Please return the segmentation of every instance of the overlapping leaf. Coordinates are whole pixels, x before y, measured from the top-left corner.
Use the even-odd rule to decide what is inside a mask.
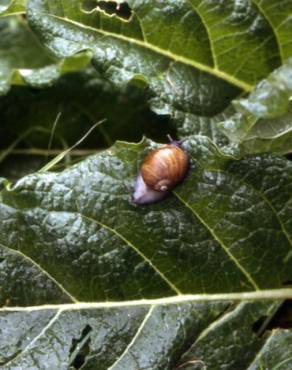
[[[223,118],[211,118],[222,113],[229,105],[231,100],[242,91],[251,91],[254,85],[282,63],[280,46],[289,39],[284,37],[282,30],[275,29],[264,11],[269,9],[269,4],[263,3],[242,2],[226,1],[221,3],[182,0],[177,2],[170,1],[159,4],[151,1],[128,1],[128,19],[122,18],[121,7],[124,2],[96,2],[68,1],[56,1],[53,8],[48,1],[30,0],[28,4],[28,19],[33,29],[40,38],[57,56],[66,57],[85,49],[92,49],[95,66],[109,79],[120,85],[131,82],[147,85],[152,93],[152,106],[157,112],[171,114],[182,134],[193,133],[202,132],[210,137],[216,130],[214,123]],[[112,9],[112,4],[116,4],[116,8]]]
[[[49,172],[29,175],[12,184],[0,177],[0,301],[3,306],[0,317],[0,364],[3,369],[36,368],[61,369],[155,369],[236,369],[291,369],[291,330],[272,330],[272,318],[284,299],[291,296],[291,290],[282,290],[292,282],[292,165],[288,160],[273,155],[249,156],[239,161],[223,153],[205,136],[191,136],[183,144],[191,158],[191,168],[186,180],[163,202],[143,207],[134,205],[131,198],[141,160],[157,144],[145,140],[138,144],[118,143],[109,149],[59,173]],[[270,149],[285,152],[290,149],[290,107],[291,3],[268,0],[250,2],[178,0],[160,3],[149,0],[121,2],[28,0],[28,21],[42,44],[35,40],[36,63],[43,59],[43,67],[57,68],[56,79],[72,56],[79,54],[82,62],[87,49],[92,53],[95,66],[103,76],[121,87],[131,83],[148,88],[153,109],[160,113],[172,113],[181,135],[199,132],[215,139],[220,143],[226,143],[216,128],[216,123],[232,117],[223,124],[226,134],[237,143],[244,141],[244,151],[253,153]],[[40,65],[34,65],[31,80],[31,60],[10,59],[11,51],[4,56],[3,93],[10,83],[40,85],[54,81],[35,75]],[[287,63],[259,85],[249,98],[239,101],[242,116],[236,123],[231,100],[243,91],[250,92],[258,82],[283,63]],[[9,28],[9,41],[14,29],[26,35],[31,32],[25,22],[8,17],[2,24]],[[0,11],[12,14],[21,2],[6,1]],[[238,303],[234,300],[246,298],[271,301]],[[55,55],[48,54],[41,44],[46,45]],[[11,50],[17,50],[17,38]]]
[[[64,73],[69,71],[80,70],[89,63],[90,55],[85,53],[80,55],[73,56],[65,60],[54,57],[40,44],[38,40],[29,28],[25,20],[18,17],[9,17],[0,19],[0,95],[5,94],[10,88],[11,84],[18,85],[28,84],[34,87],[41,87],[50,85],[60,77]]]
[[[256,328],[262,317],[271,315],[277,307],[278,302],[230,304],[233,302],[200,303],[144,304],[117,306],[106,305],[96,308],[90,304],[81,306],[62,308],[44,307],[37,310],[17,311],[7,310],[0,320],[0,329],[4,335],[0,339],[2,369],[32,368],[71,369],[77,368],[107,370],[141,369],[170,370],[175,368],[192,369],[218,369],[219,365],[227,369],[259,369],[279,366],[283,369],[288,369],[291,364],[291,353],[288,349],[292,342],[292,335],[290,331],[278,330],[274,332],[268,332],[263,336],[261,331],[266,327]]]
[[[52,291],[62,291],[78,300],[99,300],[151,298],[183,293],[207,292],[229,292],[280,287],[291,278],[292,255],[291,236],[291,184],[292,168],[289,161],[271,156],[249,158],[238,162],[223,156],[205,139],[195,138],[184,143],[192,158],[193,166],[187,179],[174,195],[163,202],[147,207],[140,207],[133,204],[131,198],[135,179],[140,161],[154,145],[147,142],[136,145],[120,143],[96,156],[91,157],[64,172],[37,174],[22,178],[11,190],[3,190],[0,217],[0,242],[5,251],[10,251],[12,261],[14,252],[22,254],[34,262],[34,266],[41,268],[39,279],[53,279]],[[2,297],[2,302],[14,295],[12,287],[5,290],[12,293]],[[8,265],[6,275],[14,271],[16,262]],[[18,294],[14,303],[20,304],[25,298]],[[38,297],[30,302],[40,302]],[[36,290],[39,283],[35,278]]]
[[[260,82],[256,88],[247,99],[241,99],[233,103],[238,111],[234,116],[224,121],[219,124],[224,132],[233,142],[240,143],[241,147],[244,152],[254,153],[266,151],[288,153],[292,151],[292,117],[291,113],[292,83],[292,57],[287,63],[272,73],[269,78]]]
[[[27,5],[29,23],[42,42],[51,49],[58,58],[69,58],[81,51],[92,50],[95,66],[109,79],[120,85],[131,82],[147,86],[152,94],[151,105],[158,113],[171,114],[179,132],[183,136],[196,133],[204,134],[221,144],[228,143],[216,128],[219,121],[228,120],[234,112],[229,106],[232,99],[242,91],[251,91],[257,82],[266,76],[291,56],[291,31],[290,25],[291,5],[289,1],[282,4],[274,1],[259,1],[240,3],[229,0],[222,3],[185,0],[177,3],[170,2],[167,6],[153,6],[152,1],[104,2],[92,2],[84,1],[64,2],[56,1],[53,8],[47,1],[30,0]],[[242,146],[245,152],[276,151],[281,152],[290,151],[290,127],[285,116],[279,122],[261,122]],[[11,83],[31,83],[38,86],[49,83],[60,76],[60,67],[64,73],[68,68],[54,65],[41,70],[28,73],[29,66],[12,78]],[[2,6],[6,9],[23,8],[22,2],[12,2]],[[80,69],[85,61],[81,55],[81,64],[74,62],[68,69]],[[275,127],[282,127],[280,135]],[[234,136],[231,129],[227,136]],[[7,77],[7,70],[2,73]],[[3,91],[7,90],[7,82]]]
[[[291,243],[291,185],[292,167],[290,162],[282,158],[268,155],[247,158],[240,161],[222,155],[215,146],[204,137],[192,137],[183,144],[191,157],[192,165],[188,177],[169,199],[157,204],[143,207],[133,205],[131,196],[138,167],[144,155],[156,145],[152,142],[144,141],[139,144],[118,143],[107,151],[92,157],[60,173],[40,173],[25,177],[12,186],[3,181],[0,195],[1,293],[2,304],[14,307],[1,310],[0,330],[1,362],[3,369],[38,367],[73,369],[82,366],[87,369],[95,369],[98,362],[99,369],[164,369],[206,367],[214,369],[221,363],[227,369],[260,369],[262,365],[289,368],[291,361],[291,332],[282,330],[265,332],[268,323],[281,303],[278,299],[282,290],[267,293],[264,289],[280,288],[291,281],[292,248]],[[275,298],[272,302],[243,303],[230,306],[232,299],[248,297],[233,292],[250,291],[254,299]],[[196,293],[201,303],[183,303],[184,297],[178,294]],[[42,305],[46,306],[21,308],[15,306]],[[163,297],[147,302],[139,299]],[[80,300],[100,303],[79,304]],[[106,303],[113,300],[125,302]],[[166,300],[164,296],[175,296]]]
[[[6,16],[18,14],[21,14],[25,12],[25,6],[26,0],[3,0],[1,1],[0,10],[0,16]]]

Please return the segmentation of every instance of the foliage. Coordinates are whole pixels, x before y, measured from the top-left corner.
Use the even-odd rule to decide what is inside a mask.
[[[260,0],[181,0],[160,2],[149,0],[110,1],[86,0],[4,0],[0,6],[0,163],[0,303],[0,363],[2,369],[151,369],[155,370],[234,369],[290,369],[292,365],[291,305],[286,299],[292,299],[292,164],[287,155],[292,152],[292,1]],[[131,197],[139,168],[146,154],[161,145],[169,133],[184,140],[182,146],[189,155],[191,164],[187,178],[164,201],[146,206],[134,205]],[[65,151],[83,137],[93,124],[105,119],[82,143],[78,150]]]

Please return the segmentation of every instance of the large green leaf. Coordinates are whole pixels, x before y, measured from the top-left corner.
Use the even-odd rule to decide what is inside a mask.
[[[284,61],[290,49],[284,45],[290,40],[291,30],[280,28],[270,20],[271,2],[252,2],[248,0],[241,2],[228,0],[223,2],[212,1],[204,2],[195,0],[165,1],[161,4],[150,0],[140,1],[131,0],[127,2],[129,19],[125,19],[124,14],[116,4],[125,2],[85,2],[77,0],[49,1],[29,0],[27,13],[30,24],[43,43],[58,57],[67,57],[83,50],[92,50],[95,67],[109,79],[119,86],[130,82],[147,86],[152,94],[151,102],[153,109],[162,114],[171,114],[182,134],[194,133],[207,134],[210,138],[214,132],[218,135],[214,123],[222,120],[222,116],[216,117],[229,106],[231,100],[243,91],[250,92],[257,82],[266,76]],[[282,16],[283,21],[291,15],[291,9],[286,5],[287,16]],[[274,1],[273,4],[279,11],[283,8]]]
[[[0,343],[3,369],[25,368],[73,369],[84,363],[85,369],[108,369],[172,369],[177,366],[189,367],[195,363],[201,368],[202,363],[214,370],[219,362],[227,369],[246,369],[250,363],[256,370],[262,362],[271,367],[283,362],[288,366],[291,355],[291,331],[265,331],[269,321],[285,297],[291,297],[292,291],[280,289],[291,281],[292,261],[291,185],[292,169],[291,162],[271,155],[251,157],[238,161],[223,155],[208,139],[194,136],[183,144],[191,157],[192,165],[188,177],[169,199],[154,205],[136,207],[131,199],[135,177],[142,159],[157,144],[145,140],[138,144],[118,143],[106,151],[94,156],[60,173],[36,173],[23,178],[13,185],[3,182],[0,195],[1,303],[12,307],[2,309],[0,316]],[[238,299],[261,300],[253,303],[229,304]],[[269,348],[277,347],[283,343],[274,357],[269,355]],[[210,339],[218,351],[210,350]],[[272,287],[280,290],[266,291]],[[260,302],[268,298],[273,301]]]
[[[90,55],[85,53],[63,60],[52,56],[39,42],[28,26],[26,21],[19,17],[9,17],[0,19],[0,95],[6,94],[12,84],[21,85],[28,84],[34,87],[41,87],[50,85],[60,77],[60,75],[66,72],[82,69],[87,65],[90,59]]]
[[[78,369],[107,370],[138,370],[142,369],[161,370],[171,370],[175,368],[192,369],[224,369],[228,370],[261,369],[290,369],[292,362],[291,354],[292,332],[287,330],[267,331],[267,323],[279,305],[280,301],[254,302],[239,303],[228,300],[228,294],[223,301],[204,302],[201,296],[201,302],[192,301],[191,297],[182,296],[177,299],[112,303],[99,304],[89,303],[21,308],[5,308],[0,311],[0,338],[1,368],[6,370],[27,369]]]
[[[241,154],[274,150],[287,153],[291,136],[286,135],[291,128],[289,107],[291,36],[291,1],[209,1],[183,0],[156,2],[149,0],[110,1],[28,0],[28,21],[5,17],[3,23],[8,29],[6,39],[1,37],[2,51],[12,46],[3,58],[4,93],[11,83],[41,86],[55,79],[28,80],[21,70],[40,71],[36,63],[44,57],[44,67],[57,68],[56,79],[65,71],[82,68],[91,57],[101,76],[87,72],[67,75],[55,86],[41,91],[17,86],[1,100],[1,144],[10,142],[46,146],[48,137],[26,135],[34,126],[50,132],[57,113],[63,112],[55,131],[53,148],[61,142],[75,142],[78,132],[99,118],[109,118],[111,137],[119,136],[134,139],[144,131],[144,108],[135,88],[116,93],[111,85],[104,84],[104,77],[119,86],[138,85],[150,99],[153,109],[162,114],[171,114],[180,135],[201,134],[188,137],[183,144],[191,159],[191,169],[185,181],[163,202],[146,206],[134,205],[131,198],[137,174],[144,156],[158,144],[147,139],[137,144],[121,142],[61,172],[37,172],[14,182],[0,177],[0,322],[0,367],[6,370],[37,369],[193,370],[292,369],[292,332],[279,328],[276,318],[284,299],[291,297],[292,267],[292,165],[286,158],[273,155],[248,156],[238,160],[222,152],[206,136],[224,146],[228,141],[217,129],[217,123],[225,120],[224,132],[242,148]],[[35,55],[12,39],[14,30],[35,40]],[[12,14],[22,2],[4,0],[0,12],[6,15]],[[250,96],[230,106],[233,98],[250,91]],[[82,62],[69,68],[72,58],[80,58]],[[10,157],[5,166],[11,167],[15,157]],[[129,134],[126,125],[136,127]],[[25,58],[25,67],[21,65],[22,52]],[[255,85],[272,72],[272,76]]]
[[[92,157],[61,173],[47,173],[31,175],[20,180],[12,188],[1,191],[0,226],[0,242],[5,251],[10,251],[12,261],[16,252],[22,254],[34,262],[34,266],[42,267],[39,278],[47,279],[51,276],[68,295],[80,300],[97,300],[150,298],[183,293],[206,292],[231,292],[248,290],[277,288],[291,280],[292,262],[291,185],[292,163],[282,158],[270,156],[253,157],[240,161],[235,161],[220,154],[208,140],[196,136],[184,143],[192,159],[192,168],[184,184],[178,188],[173,196],[163,202],[147,207],[136,206],[132,202],[131,197],[139,163],[154,144],[146,141],[135,145],[118,143],[107,151]],[[21,304],[25,298],[18,294],[14,303]],[[5,273],[9,275],[15,266],[12,262]],[[9,280],[7,290],[13,292],[13,281]],[[51,285],[54,292],[57,286]],[[40,302],[37,295],[35,302]]]
[[[3,365],[8,360],[7,364],[3,369],[30,368],[68,369],[76,357],[78,352],[78,344],[84,346],[84,340],[88,342],[89,352],[86,365],[86,369],[108,369],[120,356],[121,364],[116,364],[115,369],[141,369],[143,362],[154,369],[169,369],[182,352],[186,341],[191,339],[195,331],[200,331],[216,318],[227,305],[226,303],[216,303],[212,304],[193,304],[157,306],[138,305],[130,306],[106,306],[95,309],[89,305],[83,309],[76,305],[70,309],[47,309],[34,311],[1,313],[0,330],[5,330],[6,336],[1,336],[0,343]],[[133,339],[133,353],[139,356],[137,360],[141,365],[134,365],[127,353],[127,347]],[[20,322],[23,324],[15,330],[15,322]],[[155,336],[159,333],[160,339]],[[74,354],[74,346],[77,350]]]

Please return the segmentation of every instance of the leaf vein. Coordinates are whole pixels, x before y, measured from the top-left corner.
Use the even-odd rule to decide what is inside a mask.
[[[28,256],[22,252],[18,250],[14,249],[4,245],[5,244],[1,243],[0,244],[1,247],[19,255],[30,263],[34,266],[41,272],[45,275],[59,287],[74,303],[78,303],[78,300],[65,289],[56,279],[45,270],[37,263]]]
[[[258,10],[263,16],[269,25],[271,30],[274,35],[277,42],[278,51],[281,59],[282,64],[284,60],[283,52],[280,41],[278,35],[278,33],[274,31],[278,29],[276,28],[274,29],[273,25],[270,20],[262,6],[260,1],[258,2],[254,0],[251,0],[251,1]]]
[[[269,200],[265,195],[264,193],[263,193],[253,185],[231,172],[222,170],[214,169],[210,169],[216,173],[220,173],[227,174],[240,182],[254,191],[259,195],[272,211],[272,212],[275,216],[282,230],[282,231],[286,238],[292,250],[292,239],[286,229],[285,225],[284,225],[280,216],[277,211]]]
[[[85,215],[80,212],[75,212],[78,214],[83,218],[95,223],[111,232],[123,241],[141,257],[167,284],[171,289],[179,295],[183,294],[179,291],[179,290],[162,272],[153,264],[151,260],[142,253],[137,247],[121,234],[116,230],[95,219]]]
[[[186,201],[175,192],[176,197],[190,210],[201,223],[209,231],[212,236],[218,243],[223,249],[229,257],[235,264],[237,267],[243,274],[255,289],[255,290],[259,290],[259,288],[257,284],[249,273],[240,263],[229,250],[215,232],[204,220]]]
[[[211,54],[213,59],[214,67],[215,70],[219,70],[218,65],[217,57],[215,51],[214,45],[212,40],[208,26],[199,9],[202,4],[202,2],[196,7],[192,2],[192,0],[188,0],[192,8],[196,13],[199,17],[205,29],[208,36]]]
[[[55,314],[52,318],[48,323],[34,339],[12,360],[5,364],[5,366],[12,364],[28,350],[29,350],[38,339],[41,338],[52,325],[59,317],[63,310],[62,308],[59,308]]]
[[[155,307],[154,305],[152,306],[151,306],[137,330],[135,334],[130,342],[121,355],[107,370],[111,370],[114,369],[115,365],[128,353],[130,349],[135,343],[135,342],[139,336],[145,326],[153,311]]]
[[[39,16],[46,16],[57,19],[61,21],[69,23],[79,27],[85,29],[111,37],[134,44],[142,48],[145,48],[170,59],[192,67],[203,72],[208,73],[233,85],[238,87],[247,92],[253,91],[254,86],[244,81],[239,79],[235,76],[229,74],[221,70],[210,67],[199,62],[195,61],[183,56],[178,55],[166,50],[164,50],[157,46],[137,39],[132,38],[119,34],[99,29],[94,28],[87,25],[86,26],[76,21],[51,14],[43,12],[39,12]]]
[[[50,304],[37,306],[19,307],[8,307],[0,308],[0,312],[28,312],[42,310],[53,310],[62,309],[62,311],[66,311],[92,309],[104,309],[128,307],[155,306],[173,304],[181,304],[189,302],[203,302],[226,301],[252,301],[275,300],[292,299],[292,288],[283,288],[281,289],[262,290],[228,293],[200,294],[175,295],[170,297],[151,299],[144,299],[127,301],[95,302],[82,302],[67,304]]]

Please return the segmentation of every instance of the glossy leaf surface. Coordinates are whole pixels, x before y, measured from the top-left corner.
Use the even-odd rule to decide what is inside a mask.
[[[68,295],[83,301],[99,300],[151,298],[183,293],[207,292],[230,292],[281,287],[283,283],[291,279],[292,254],[291,237],[291,184],[292,168],[290,162],[273,156],[253,157],[238,161],[225,157],[206,139],[195,137],[184,144],[192,160],[192,167],[186,180],[168,200],[147,207],[135,206],[131,200],[135,179],[141,161],[154,144],[149,142],[133,145],[121,143],[60,173],[41,173],[24,177],[9,190],[2,190],[0,243],[12,253],[22,253],[40,267],[42,272],[39,276],[46,280],[51,277]],[[21,303],[24,298],[18,295],[17,302]]]
[[[238,112],[228,119],[218,124],[222,130],[229,138],[233,142],[239,143],[242,149],[246,153],[252,153],[269,151],[273,152],[291,152],[292,148],[292,117],[291,113],[292,83],[292,57],[283,66],[276,70],[266,79],[260,82],[252,93],[245,99],[241,99],[233,102]]]
[[[85,369],[96,369],[97,363],[99,370],[113,369],[117,370],[132,369],[144,369],[169,370],[178,368],[191,369],[218,369],[218,365],[228,369],[262,369],[263,363],[266,368],[279,366],[283,369],[288,369],[291,364],[291,353],[292,335],[290,330],[266,330],[266,324],[261,324],[265,318],[269,318],[280,304],[276,301],[239,303],[230,301],[192,302],[178,303],[169,299],[168,303],[156,302],[116,305],[110,303],[99,306],[88,304],[31,308],[25,310],[17,309],[4,309],[0,319],[0,328],[2,335],[0,339],[1,361],[3,369],[31,368],[58,369],[75,369],[81,367]]]
[[[128,1],[128,19],[122,18],[119,6],[111,7],[104,2],[97,2],[67,1],[55,1],[52,7],[48,1],[30,0],[28,4],[28,19],[34,31],[47,46],[59,57],[66,57],[83,50],[92,49],[94,63],[97,69],[119,86],[130,82],[148,86],[153,96],[151,100],[152,106],[157,112],[171,114],[175,119],[177,127],[183,132],[187,132],[188,121],[192,120],[192,133],[210,133],[211,117],[221,113],[241,91],[251,91],[256,83],[266,76],[283,61],[279,47],[286,39],[277,35],[278,29],[274,29],[265,14],[254,2],[248,1],[241,3],[228,0],[223,3],[179,0],[179,2],[167,1],[160,5],[151,1]],[[268,8],[269,4],[261,4],[263,9]]]
[[[288,153],[292,148],[291,135],[292,1],[260,0],[224,1],[174,0],[159,1],[145,0],[111,1],[71,0],[2,0],[0,8],[0,86],[3,95],[0,99],[0,326],[0,367],[5,370],[31,369],[154,370],[253,370],[257,369],[290,370],[292,366],[291,304],[292,258],[292,166],[288,157],[261,152]],[[163,201],[145,206],[133,204],[132,196],[141,164],[146,155],[166,140],[166,134],[185,138],[182,145],[190,157],[191,165],[186,179]],[[64,163],[58,163],[58,153],[77,142],[94,123],[106,119],[80,147],[66,155]],[[155,141],[144,139],[137,144],[119,141],[112,145],[116,138],[134,142],[139,141],[143,134]]]

